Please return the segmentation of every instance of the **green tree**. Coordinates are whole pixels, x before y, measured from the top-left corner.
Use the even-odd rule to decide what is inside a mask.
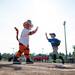
[[[69,53],[68,57],[72,57],[72,55],[73,54]]]
[[[1,52],[0,55],[0,62],[2,58]]]
[[[3,53],[2,56],[3,61],[4,60],[8,60],[8,59],[12,54],[7,53]]]
[[[73,54],[73,58],[75,58],[75,44],[73,47],[74,50],[72,56]]]

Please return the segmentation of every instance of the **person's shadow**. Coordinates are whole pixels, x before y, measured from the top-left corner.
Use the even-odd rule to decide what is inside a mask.
[[[15,70],[21,70],[23,68],[21,67],[17,65],[17,66],[13,64],[0,64],[0,69],[3,67],[11,68]]]

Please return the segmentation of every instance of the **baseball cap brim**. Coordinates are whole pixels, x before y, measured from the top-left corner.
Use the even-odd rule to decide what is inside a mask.
[[[48,34],[56,36],[56,34],[54,33],[50,33]]]

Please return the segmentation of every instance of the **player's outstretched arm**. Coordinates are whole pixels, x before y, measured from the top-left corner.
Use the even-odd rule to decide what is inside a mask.
[[[47,41],[48,39],[47,33],[46,32],[45,34]]]
[[[31,35],[37,32],[38,28],[38,26],[36,29],[30,32],[29,31],[29,35]]]

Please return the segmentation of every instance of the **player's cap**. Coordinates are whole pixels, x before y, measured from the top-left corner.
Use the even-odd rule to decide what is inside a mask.
[[[50,33],[48,34],[56,36],[56,34],[54,33]]]

